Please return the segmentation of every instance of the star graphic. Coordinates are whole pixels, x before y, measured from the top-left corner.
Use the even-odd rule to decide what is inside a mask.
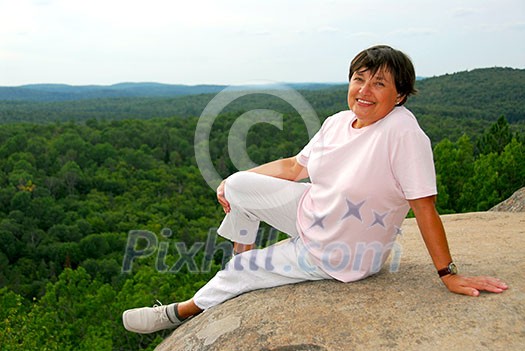
[[[357,204],[355,204],[351,201],[347,199],[346,198],[346,202],[348,209],[344,216],[340,219],[344,219],[348,217],[353,216],[362,221],[362,218],[360,213],[360,209],[363,205],[365,202],[365,200]]]
[[[324,229],[324,225],[323,220],[324,220],[326,216],[318,216],[314,214],[313,213],[314,219],[314,221],[313,224],[309,227],[312,228],[315,226],[318,226]]]
[[[402,235],[403,233],[402,228],[401,228],[397,226],[395,226],[395,235],[398,236]]]
[[[375,211],[373,211],[374,215],[374,220],[370,226],[371,227],[377,224],[385,228],[384,218],[388,215],[388,212],[386,212],[382,214],[380,214]]]

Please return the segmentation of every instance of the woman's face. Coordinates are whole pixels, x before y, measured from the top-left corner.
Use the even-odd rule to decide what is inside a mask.
[[[354,125],[355,129],[370,125],[383,118],[402,100],[402,96],[397,92],[393,76],[388,70],[380,68],[373,77],[367,68],[354,72],[349,83],[348,96],[348,103],[349,107],[356,115],[358,119]]]

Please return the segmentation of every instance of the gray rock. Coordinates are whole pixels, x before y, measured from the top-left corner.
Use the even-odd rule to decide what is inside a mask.
[[[524,188],[519,189],[515,192],[509,198],[493,207],[488,211],[507,212],[525,212],[525,186]]]
[[[403,249],[398,272],[390,272],[388,263],[377,275],[358,282],[344,284],[333,281],[311,282],[256,291],[242,295],[204,312],[177,329],[157,347],[156,351],[179,350],[305,351],[346,350],[525,350],[525,213],[485,212],[442,216],[447,231],[453,257],[463,273],[470,275],[494,275],[507,282],[511,288],[501,295],[485,293],[476,298],[453,294],[447,291],[438,278],[413,218],[406,220],[403,226],[403,234],[398,241]]]

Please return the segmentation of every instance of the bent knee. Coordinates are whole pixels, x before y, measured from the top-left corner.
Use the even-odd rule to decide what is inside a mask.
[[[231,175],[226,179],[225,188],[225,195],[228,201],[236,197],[231,195],[234,195],[240,193],[246,193],[253,185],[253,179],[252,175],[256,174],[251,172],[245,171],[240,171]]]

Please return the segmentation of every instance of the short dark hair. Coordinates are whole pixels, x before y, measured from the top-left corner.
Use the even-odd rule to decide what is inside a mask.
[[[417,93],[415,86],[416,75],[414,67],[409,57],[401,51],[394,49],[386,45],[377,45],[364,50],[357,55],[352,61],[350,65],[349,76],[349,81],[355,72],[363,69],[369,70],[372,75],[376,74],[378,70],[383,68],[392,73],[394,79],[397,92],[405,97],[398,105],[403,105],[409,96]]]

